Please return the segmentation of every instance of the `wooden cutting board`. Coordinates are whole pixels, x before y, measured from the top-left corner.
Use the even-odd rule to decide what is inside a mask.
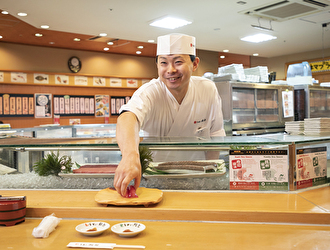
[[[157,189],[153,189],[149,188],[140,187],[135,191],[139,198],[125,198],[120,195],[116,190],[109,188],[104,189],[99,191],[96,195],[95,197],[95,201],[100,204],[106,205],[125,206],[130,206],[143,205],[146,207],[150,205],[151,204],[155,204],[159,203],[162,199],[163,197],[163,193],[161,190]]]

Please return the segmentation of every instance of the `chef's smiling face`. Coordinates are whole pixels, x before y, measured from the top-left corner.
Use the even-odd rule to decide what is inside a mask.
[[[158,74],[160,78],[171,92],[185,94],[188,88],[190,78],[193,72],[197,69],[199,61],[199,57],[196,57],[194,62],[192,62],[189,55],[180,55],[174,54],[176,55],[159,55],[157,62]]]

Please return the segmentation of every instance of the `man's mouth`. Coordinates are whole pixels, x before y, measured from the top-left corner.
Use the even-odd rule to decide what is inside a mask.
[[[166,78],[171,82],[173,82],[179,79],[181,77],[169,77],[171,78]]]

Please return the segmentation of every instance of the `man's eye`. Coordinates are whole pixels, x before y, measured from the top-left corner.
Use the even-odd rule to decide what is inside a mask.
[[[178,64],[182,64],[184,62],[180,61],[177,61],[174,63]]]

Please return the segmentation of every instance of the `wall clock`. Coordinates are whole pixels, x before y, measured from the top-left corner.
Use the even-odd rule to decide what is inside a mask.
[[[76,73],[80,71],[82,64],[81,66],[81,62],[79,58],[75,56],[71,57],[68,61],[68,66],[71,72]]]

